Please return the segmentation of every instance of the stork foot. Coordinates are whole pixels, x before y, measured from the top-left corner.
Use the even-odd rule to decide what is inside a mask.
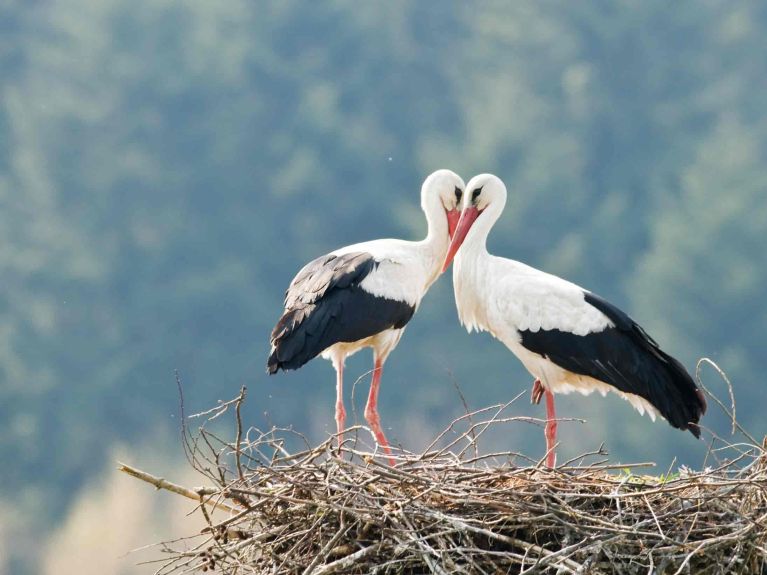
[[[556,452],[552,450],[547,454],[546,461],[546,467],[552,469],[556,468]]]
[[[371,409],[369,405],[365,412],[365,417],[373,433],[377,443],[379,444],[390,457],[388,458],[390,465],[394,466],[395,462],[391,455],[391,450],[380,423],[380,416],[375,408]]]

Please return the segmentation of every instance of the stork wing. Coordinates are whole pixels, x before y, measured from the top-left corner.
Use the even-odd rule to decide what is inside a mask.
[[[520,330],[521,342],[526,349],[545,357],[563,369],[581,375],[588,376],[610,385],[623,392],[640,396],[649,402],[675,427],[690,430],[697,438],[700,433],[697,423],[705,410],[705,400],[687,371],[676,359],[665,353],[651,337],[639,325],[620,309],[598,296],[589,292],[582,292],[582,302],[577,306],[586,306],[596,311],[609,320],[605,327],[585,333],[576,333],[572,330],[561,329],[556,326],[537,330]]]
[[[302,268],[291,282],[285,294],[285,309],[288,310],[300,303],[307,304],[312,304],[334,289],[343,289],[352,285],[358,285],[378,264],[370,254],[361,252],[353,252],[339,256],[332,254],[322,256],[308,263]]]
[[[363,252],[350,252],[339,255],[331,254],[320,257],[306,265],[296,276],[286,292],[285,311],[273,329],[271,336],[271,352],[267,365],[268,372],[273,373],[279,369],[296,369],[335,343],[359,341],[391,328],[399,329],[405,326],[415,312],[415,307],[405,302],[380,296],[366,290],[363,281],[374,273],[380,265],[392,263],[378,261],[371,254]]]

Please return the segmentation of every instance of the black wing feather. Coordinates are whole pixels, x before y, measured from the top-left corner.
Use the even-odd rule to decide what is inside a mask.
[[[302,269],[290,284],[285,297],[285,311],[273,329],[270,340],[272,351],[267,362],[267,373],[274,373],[278,370],[297,369],[332,345],[339,342],[352,342],[367,338],[389,328],[400,329],[406,325],[414,313],[414,307],[406,303],[373,295],[365,291],[359,285],[379,264],[370,253],[354,252],[338,256],[330,254],[313,260]]]
[[[696,437],[700,437],[699,421],[706,409],[705,398],[681,363],[663,351],[655,341],[633,320],[623,311],[597,295],[585,291],[586,302],[605,314],[615,326],[583,336],[557,330],[521,331],[522,345],[529,350],[545,357],[564,369],[580,375],[589,376],[613,386],[623,392],[638,395],[652,404],[671,425],[677,428],[691,431]]]

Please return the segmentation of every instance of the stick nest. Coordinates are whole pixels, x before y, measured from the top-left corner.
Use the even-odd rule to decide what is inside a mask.
[[[767,574],[767,454],[763,446],[750,441],[710,450],[712,466],[699,473],[684,468],[669,476],[643,476],[631,471],[632,466],[611,466],[598,450],[551,470],[534,461],[520,466],[517,452],[481,456],[476,442],[489,427],[514,418],[500,418],[507,404],[476,411],[456,420],[422,454],[395,452],[396,466],[389,466],[387,458],[359,447],[366,428],[351,428],[340,450],[332,439],[294,454],[287,451],[285,437],[296,434],[290,430],[243,431],[239,410],[245,391],[239,397],[202,415],[214,420],[228,410],[236,415],[236,441],[224,442],[203,426],[194,437],[185,434],[189,460],[214,486],[189,491],[209,526],[198,536],[162,544],[165,554],[155,571],[160,574],[211,571],[231,574],[430,573],[546,573],[697,574],[742,573]]]

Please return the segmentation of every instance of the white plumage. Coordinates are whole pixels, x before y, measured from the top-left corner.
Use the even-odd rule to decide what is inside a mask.
[[[699,435],[698,420],[705,410],[705,400],[690,376],[679,362],[661,350],[639,325],[615,306],[577,285],[519,262],[494,256],[487,252],[486,240],[490,230],[503,211],[506,200],[506,188],[501,180],[491,174],[482,174],[472,179],[467,185],[461,218],[451,242],[443,269],[447,268],[454,256],[453,280],[459,320],[469,330],[488,331],[510,349],[536,379],[532,399],[536,403],[546,394],[548,419],[546,433],[549,465],[553,467],[556,424],[552,393],[580,392],[585,395],[598,391],[603,395],[612,390],[626,399],[641,413],[648,413],[652,419],[660,413],[674,426]]]
[[[374,350],[374,370],[365,415],[378,442],[389,452],[388,443],[382,430],[377,409],[377,396],[383,364],[402,336],[405,327],[431,285],[437,278],[449,244],[450,234],[458,219],[458,206],[465,185],[460,177],[449,170],[439,170],[426,178],[421,191],[421,205],[428,223],[428,234],[424,240],[416,242],[393,239],[383,239],[346,246],[310,262],[296,275],[286,293],[285,309],[271,336],[271,352],[267,364],[268,373],[274,373],[280,369],[296,369],[318,355],[331,361],[337,373],[336,421],[340,441],[345,422],[345,410],[343,402],[343,372],[345,358],[366,347]]]
[[[440,267],[446,251],[449,238],[446,225],[442,226],[436,223],[432,224],[444,229],[444,237],[439,241],[423,241],[417,242],[394,239],[382,239],[346,246],[330,253],[340,255],[356,252],[362,252],[370,254],[379,266],[362,280],[359,286],[370,294],[406,303],[417,308],[421,300],[440,273]],[[439,214],[434,212],[432,218],[439,218]]]
[[[515,337],[519,329],[533,331],[558,329],[580,335],[602,330],[613,324],[605,315],[585,302],[583,289],[572,283],[519,262],[490,255],[479,257],[467,250],[471,245],[467,241],[456,257],[453,272],[456,301],[460,322],[468,328],[493,332],[496,337],[507,335]]]

